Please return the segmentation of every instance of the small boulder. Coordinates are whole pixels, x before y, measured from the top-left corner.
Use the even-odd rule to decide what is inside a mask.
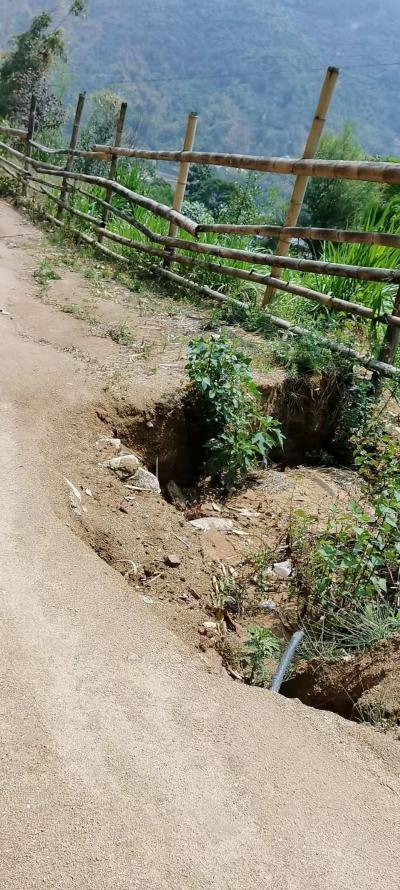
[[[170,567],[179,567],[181,563],[181,561],[180,557],[176,554],[171,553],[173,554],[168,554],[165,558],[165,563]]]
[[[132,483],[138,490],[149,491],[159,494],[161,492],[159,481],[155,475],[143,468],[138,468],[132,478]]]
[[[132,454],[125,454],[110,459],[104,462],[103,466],[112,469],[121,478],[130,478],[140,466],[140,462],[136,455]]]
[[[233,526],[232,520],[214,516],[212,517],[203,517],[190,521],[189,524],[194,528],[198,530],[208,531],[211,530],[228,531],[232,530]]]
[[[96,446],[103,448],[113,448],[114,450],[119,451],[121,447],[121,440],[116,437],[102,437],[96,442]]]

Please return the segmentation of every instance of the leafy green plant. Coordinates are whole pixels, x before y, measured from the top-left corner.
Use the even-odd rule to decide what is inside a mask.
[[[78,304],[74,303],[66,304],[60,307],[63,313],[71,315],[77,319],[86,321],[90,321],[91,317],[88,308],[83,307]]]
[[[243,616],[244,610],[245,588],[238,576],[236,571],[231,567],[227,567],[222,563],[219,577],[213,576],[212,582],[213,586],[213,590],[211,598],[214,608],[219,608],[225,610],[228,606],[231,611]]]
[[[123,323],[116,325],[109,330],[109,335],[112,340],[117,343],[124,346],[132,346],[135,342],[135,335],[127,325]]]
[[[60,280],[61,277],[54,268],[50,260],[45,259],[41,261],[38,267],[34,272],[33,275],[36,281],[43,287],[47,287],[50,281],[56,280]]]
[[[265,660],[276,659],[280,657],[281,648],[279,640],[270,630],[258,625],[253,625],[248,627],[248,637],[243,645],[244,653],[250,668],[250,673],[248,678],[248,682],[253,685],[263,685],[266,678]]]
[[[190,341],[187,369],[193,387],[200,395],[203,410],[211,435],[207,443],[208,457],[208,469],[213,478],[221,482],[224,487],[231,488],[260,461],[266,462],[270,448],[283,445],[283,438],[277,421],[263,414],[260,407],[260,393],[252,378],[250,359],[237,349],[224,334],[215,334],[207,339],[202,336]]]

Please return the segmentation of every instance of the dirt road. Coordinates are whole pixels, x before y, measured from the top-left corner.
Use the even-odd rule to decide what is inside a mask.
[[[1,358],[0,437],[0,654],[1,670],[0,693],[0,885],[3,890],[134,890],[267,890],[377,890],[396,885],[400,868],[398,837],[400,785],[395,775],[396,744],[387,742],[387,755],[381,760],[367,731],[369,746],[362,741],[362,731],[334,716],[318,712],[260,689],[249,689],[213,674],[131,593],[129,586],[74,534],[55,505],[66,496],[62,467],[65,450],[81,447],[72,419],[95,403],[100,386],[80,358],[52,343],[52,325],[71,333],[76,321],[34,301],[30,268],[34,267],[35,232],[16,212],[0,204],[0,304],[11,316],[0,315]]]

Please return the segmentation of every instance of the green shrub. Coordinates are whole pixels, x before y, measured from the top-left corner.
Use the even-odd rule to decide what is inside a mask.
[[[229,489],[261,461],[266,461],[271,447],[283,445],[283,438],[277,421],[262,414],[260,407],[260,393],[252,378],[250,359],[234,347],[230,340],[222,334],[215,334],[207,339],[202,336],[190,341],[187,369],[193,387],[200,395],[205,418],[211,434],[207,444],[209,458],[207,466],[212,477]]]
[[[245,659],[248,663],[250,668],[250,673],[248,678],[248,682],[253,685],[263,685],[266,678],[265,660],[274,659],[279,658],[281,650],[280,643],[277,637],[269,630],[258,625],[253,625],[248,628],[248,637],[243,646]]]

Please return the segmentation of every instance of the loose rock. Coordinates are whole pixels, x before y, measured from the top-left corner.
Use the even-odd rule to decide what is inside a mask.
[[[168,554],[165,558],[165,562],[168,566],[173,567],[179,567],[181,563],[181,561],[180,557],[176,554]]]
[[[180,488],[174,480],[170,480],[167,485],[167,490],[172,502],[176,505],[183,506],[181,507],[186,507],[186,501],[184,496]]]
[[[103,437],[96,441],[96,445],[102,448],[111,447],[118,451],[121,447],[121,439],[114,437]]]
[[[221,518],[223,517],[202,517],[188,522],[195,529],[204,531],[213,530],[228,531],[232,530],[233,526],[232,520]]]
[[[161,492],[159,481],[156,476],[144,468],[139,468],[132,478],[133,485],[139,489],[146,491],[151,491],[155,493],[159,493]]]
[[[132,454],[125,454],[110,459],[104,462],[103,466],[112,469],[121,478],[129,478],[140,466],[140,462],[136,455]]]

